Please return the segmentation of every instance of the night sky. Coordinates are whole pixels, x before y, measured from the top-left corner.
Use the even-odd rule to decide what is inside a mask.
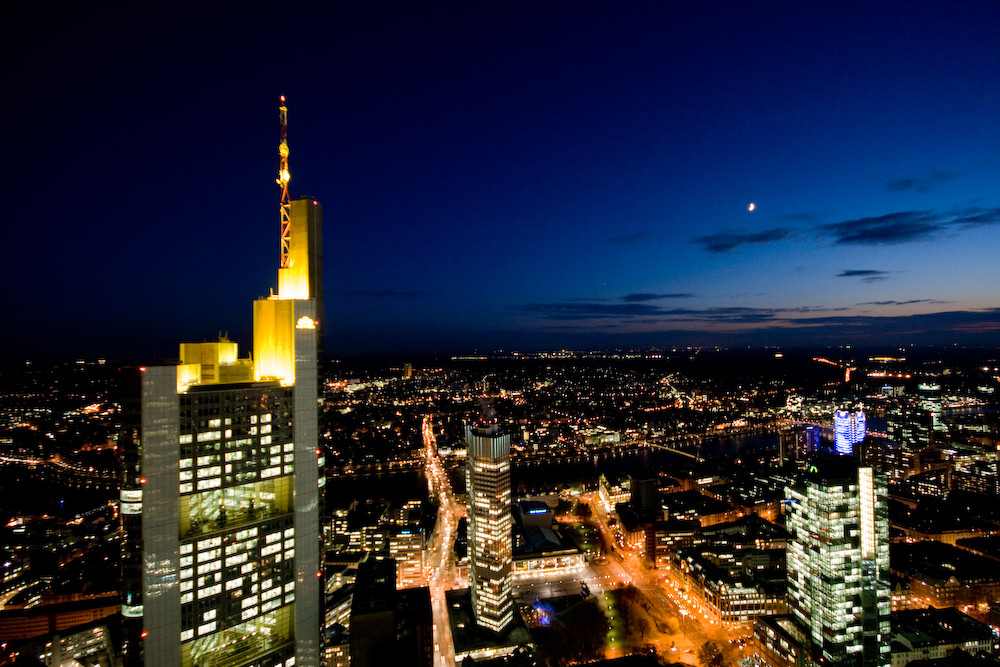
[[[277,99],[288,96],[292,196],[315,196],[324,206],[327,353],[332,355],[693,345],[1000,344],[1000,2],[965,2],[830,3],[772,2],[335,2],[312,5],[161,5],[116,11],[93,3],[8,9],[3,29],[6,148],[8,303],[2,329],[4,359],[94,357],[151,359],[176,355],[176,342],[228,334],[249,350],[251,301],[275,285],[278,256]]]

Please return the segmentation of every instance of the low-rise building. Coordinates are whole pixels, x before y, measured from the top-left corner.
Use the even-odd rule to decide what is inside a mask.
[[[818,667],[818,663],[813,660],[809,648],[811,644],[809,639],[790,614],[771,616],[760,616],[755,619],[753,626],[753,652],[761,661],[769,667]]]
[[[661,567],[669,563],[678,550],[691,547],[703,542],[701,535],[700,524],[699,520],[679,519],[652,522],[646,527],[645,538],[645,558],[656,567]]]
[[[946,607],[984,604],[1000,599],[1000,568],[996,568],[996,561],[935,541],[927,541],[908,544],[892,544],[892,573],[909,579],[914,601],[921,606],[929,605],[940,608]]]
[[[916,660],[943,658],[950,655],[958,648],[972,655],[982,652],[992,655],[996,654],[1000,646],[990,627],[971,618],[954,607],[942,609],[928,608],[894,612],[892,616],[893,637],[892,652],[892,667],[903,667]]]
[[[513,557],[512,574],[515,581],[536,577],[576,573],[584,569],[586,559],[583,551],[564,536],[554,520],[554,511],[544,503],[536,501],[520,501],[515,505],[514,516]]]
[[[390,532],[388,543],[389,556],[397,561],[397,588],[408,588],[421,586],[426,584],[425,567],[425,549],[426,543],[424,531],[419,525],[395,526]]]
[[[661,502],[667,519],[698,519],[703,527],[733,521],[742,517],[745,513],[730,503],[704,494],[698,491],[682,491],[662,496]]]
[[[692,594],[701,601],[713,622],[729,624],[747,624],[762,615],[782,614],[786,612],[785,580],[783,551],[765,552],[753,550],[737,550],[722,546],[679,550],[673,564],[683,577]]]
[[[611,481],[603,473],[599,476],[598,483],[598,493],[599,505],[605,514],[610,514],[615,508],[617,504],[628,502],[631,493],[630,488],[629,478],[625,477]]]

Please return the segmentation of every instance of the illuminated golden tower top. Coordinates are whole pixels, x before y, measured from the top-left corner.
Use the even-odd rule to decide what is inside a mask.
[[[313,341],[305,346],[316,356],[316,347],[320,345],[318,328],[323,320],[322,258],[322,206],[312,198],[290,199],[287,130],[287,112],[285,97],[281,95],[279,109],[280,129],[278,183],[281,189],[280,212],[280,237],[281,253],[276,290],[267,297],[258,299],[253,304],[253,349],[251,358],[239,359],[236,344],[221,336],[218,341],[181,344],[177,372],[177,392],[183,393],[193,386],[276,379],[286,386],[295,384],[297,364],[301,361],[297,356],[296,345],[311,337]]]
[[[278,271],[277,290],[268,297],[255,301],[253,309],[254,330],[253,353],[253,379],[277,379],[287,385],[294,384],[296,363],[296,340],[304,331],[315,332],[323,318],[322,294],[322,208],[317,200],[309,198],[291,199],[289,195],[290,174],[288,165],[287,116],[285,97],[281,95],[279,108],[280,130],[278,175],[276,181],[281,190],[280,213],[280,234],[281,256]]]
[[[284,96],[280,96],[279,111],[280,131],[278,176],[276,180],[281,189],[280,212],[280,257],[277,292],[273,296],[280,299],[317,299],[320,303],[318,316],[322,316],[321,250],[322,246],[321,227],[322,211],[318,201],[305,197],[295,200],[290,200],[289,187],[290,175],[288,163],[289,151],[287,137],[287,109]]]

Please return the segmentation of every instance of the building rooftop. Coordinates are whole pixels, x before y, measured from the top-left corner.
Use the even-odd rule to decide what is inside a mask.
[[[925,609],[903,610],[892,613],[892,623],[896,638],[913,647],[947,644],[961,644],[971,641],[991,641],[994,635],[988,626],[966,615],[954,607],[939,609],[929,607]]]
[[[471,656],[475,659],[511,655],[518,646],[531,646],[531,636],[519,613],[515,613],[513,621],[501,636],[481,627],[476,624],[470,588],[446,591],[446,599],[455,653],[457,662],[461,662],[465,656]]]
[[[994,657],[982,654],[974,656],[967,652],[957,648],[951,655],[941,658],[917,660],[908,663],[906,667],[992,667],[1000,664],[1000,660]]]
[[[824,483],[837,483],[841,482],[852,483],[857,482],[858,472],[858,461],[851,456],[842,456],[826,454],[813,454],[807,458],[804,479],[811,482]]]
[[[996,560],[1000,560],[1000,535],[990,535],[986,536],[960,539],[955,543],[959,547],[979,555]]]
[[[665,495],[661,500],[662,505],[670,518],[677,518],[685,516],[702,516],[722,513],[734,509],[730,503],[704,495],[698,491],[691,490]]]
[[[924,578],[944,582],[952,578],[959,582],[994,581],[1000,580],[1000,570],[995,561],[936,541],[922,541],[924,542],[894,544],[890,546],[890,556],[893,570],[914,574],[919,574]]]
[[[709,537],[714,541],[735,544],[753,544],[758,541],[782,541],[788,539],[788,532],[783,528],[757,516],[751,514],[730,522],[719,523],[702,529],[702,535]]]

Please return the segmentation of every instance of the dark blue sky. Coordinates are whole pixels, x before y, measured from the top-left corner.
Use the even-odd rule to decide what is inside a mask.
[[[329,3],[262,10],[172,5],[119,12],[87,4],[63,14],[21,8],[4,29],[7,144],[8,260],[12,298],[3,330],[5,357],[170,356],[177,341],[212,337],[222,330],[249,347],[250,301],[273,286],[277,260],[276,97],[288,95],[293,196],[312,195],[324,203],[327,348],[332,355],[357,353],[669,345],[1000,343],[1000,3],[985,1],[954,3],[689,3],[643,2]]]

